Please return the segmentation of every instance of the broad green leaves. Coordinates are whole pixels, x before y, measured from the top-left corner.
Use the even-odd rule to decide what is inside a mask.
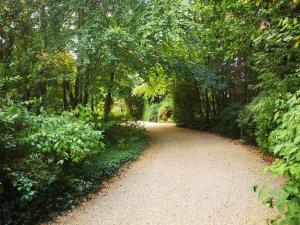
[[[102,142],[100,141],[103,137],[101,131],[94,130],[91,126],[83,121],[72,119],[71,115],[65,114],[59,117],[57,116],[52,116],[45,114],[43,114],[33,119],[37,130],[30,135],[26,139],[32,146],[35,152],[47,155],[47,161],[50,163],[57,163],[62,164],[66,161],[73,162],[79,162],[88,156],[100,151],[104,147]]]
[[[280,211],[280,215],[274,222],[274,224],[298,224],[300,221],[300,185],[300,147],[299,143],[300,129],[300,93],[298,92],[293,95],[289,94],[288,99],[285,103],[285,112],[281,114],[281,119],[277,126],[270,134],[269,138],[270,151],[277,155],[279,157],[268,170],[276,176],[286,176],[288,179],[287,184],[283,187],[282,192],[272,192],[268,195],[275,199],[275,204]],[[275,107],[283,108],[279,100]],[[261,200],[265,198],[267,194],[262,194]]]

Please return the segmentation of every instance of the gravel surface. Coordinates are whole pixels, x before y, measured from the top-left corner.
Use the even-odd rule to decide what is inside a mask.
[[[263,175],[259,172],[266,164],[259,156],[248,151],[246,147],[214,134],[175,127],[171,124],[165,124],[145,123],[150,135],[150,146],[142,155],[139,160],[132,164],[124,174],[108,184],[106,188],[101,191],[90,200],[56,220],[55,224],[70,225],[232,225],[240,225],[249,224],[253,225],[266,224],[266,219],[272,217],[275,212],[264,207],[257,199],[257,193],[252,192],[251,185],[256,184],[265,184],[270,182],[276,185],[282,182],[273,180],[270,176]]]

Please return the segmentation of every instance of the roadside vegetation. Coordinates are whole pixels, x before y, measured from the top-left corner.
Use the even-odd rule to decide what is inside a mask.
[[[275,155],[277,159],[269,169],[274,175],[287,177],[286,185],[272,193],[261,187],[259,197],[267,206],[279,208],[278,216],[272,220],[272,224],[300,224],[300,25],[300,0],[263,1],[259,0],[202,0],[196,1],[184,0],[126,0],[122,1],[102,0],[74,0],[70,1],[54,0],[2,0],[0,7],[0,196],[1,203],[0,224],[33,224],[77,203],[81,197],[97,188],[104,179],[112,176],[123,163],[135,159],[146,145],[145,131],[128,122],[144,119],[151,121],[173,121],[179,126],[216,131],[225,135],[258,145],[261,150]]]
[[[72,119],[74,115],[66,114],[59,116],[48,115],[43,113],[38,116],[31,115],[22,107],[9,112],[9,117],[2,110],[1,115],[1,126],[5,122],[7,130],[0,131],[5,142],[1,146],[7,147],[1,153],[4,157],[0,159],[3,166],[1,173],[1,201],[0,212],[1,224],[35,224],[60,214],[64,210],[72,208],[80,202],[86,195],[99,190],[103,181],[113,177],[124,164],[135,160],[146,147],[148,142],[146,131],[138,124],[124,124],[120,125],[116,123],[106,128],[104,132],[94,128],[95,124],[83,119]],[[19,133],[18,129],[26,131]],[[32,125],[33,121],[38,123]]]

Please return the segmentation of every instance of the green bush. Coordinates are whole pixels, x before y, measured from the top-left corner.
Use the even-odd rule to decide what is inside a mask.
[[[92,125],[87,121],[83,121],[82,118],[76,117],[71,113],[66,113],[59,115],[49,114],[45,112],[37,116],[27,111],[25,107],[11,103],[9,104],[3,104],[0,110],[0,152],[1,156],[0,161],[0,200],[2,204],[0,211],[0,223],[9,224],[20,224],[21,218],[25,224],[36,216],[24,213],[24,210],[35,202],[39,202],[44,193],[59,183],[71,183],[73,178],[68,175],[70,168],[77,164],[86,158],[104,149],[102,140],[103,136],[102,131],[93,129]]]
[[[82,160],[86,157],[95,153],[103,149],[103,144],[100,140],[103,138],[102,131],[94,130],[92,126],[85,121],[77,119],[66,113],[65,113],[60,116],[54,116],[45,113],[33,118],[35,125],[33,133],[24,139],[29,143],[31,143],[34,152],[45,155],[47,159],[47,163],[63,164],[66,162],[78,162]]]
[[[300,78],[298,74],[287,75],[283,80],[279,76],[272,73],[264,73],[259,77],[260,83],[258,87],[262,88],[261,94],[252,101],[247,108],[249,109],[251,117],[251,123],[253,122],[255,127],[255,131],[256,141],[260,148],[264,151],[269,151],[270,144],[269,138],[271,132],[277,128],[279,124],[274,120],[274,116],[279,117],[281,113],[287,112],[288,109],[286,104],[287,100],[287,93],[295,93],[297,89],[294,88],[299,87]]]
[[[164,99],[159,102],[152,103],[150,102],[146,102],[144,112],[144,118],[142,118],[146,121],[158,122],[161,121],[169,121],[172,119],[173,115],[173,102],[171,98],[167,97],[164,98]]]
[[[142,119],[144,110],[144,101],[143,97],[139,96],[134,96],[130,94],[128,97],[125,97],[125,101],[127,106],[129,115],[130,115],[133,120],[138,120]]]
[[[108,131],[109,137],[105,137],[105,144],[109,147],[103,153],[99,154],[91,160],[87,160],[82,163],[79,167],[75,168],[75,174],[82,180],[90,182],[94,187],[94,188],[98,188],[100,183],[105,179],[109,178],[114,175],[117,171],[124,163],[132,161],[136,159],[139,155],[145,148],[147,146],[148,140],[147,134],[144,128],[138,126],[133,124],[122,126],[120,125],[114,126]]]
[[[105,126],[104,125],[103,114],[102,112],[94,111],[91,108],[87,107],[79,106],[75,108],[77,109],[71,111],[64,115],[68,115],[74,119],[77,118],[77,121],[82,121],[88,124],[95,130],[100,130],[98,131],[104,130]]]
[[[160,106],[160,104],[158,103],[146,103],[144,112],[144,116],[143,117],[145,121],[157,122],[158,120],[158,110]]]
[[[197,128],[203,124],[202,119],[199,113],[201,110],[199,95],[199,89],[197,86],[197,80],[191,75],[181,74],[176,76],[176,81],[173,88],[173,96],[172,94],[174,106],[173,111],[173,118],[177,125],[182,126]]]
[[[231,104],[226,107],[215,116],[214,121],[215,126],[214,124],[213,130],[217,132],[221,133],[229,137],[236,138],[240,138],[241,132],[240,128],[238,127],[238,123],[237,121],[239,113],[242,108],[242,104],[237,102]]]
[[[20,140],[23,134],[27,134],[23,131],[29,126],[29,120],[30,116],[26,109],[17,105],[13,104],[6,104],[2,102],[2,106],[0,109],[0,156],[0,196],[2,196],[10,190],[12,184],[21,191],[25,188],[25,190],[31,188],[26,185],[29,183],[25,177],[21,175],[20,176],[11,168],[21,167],[22,163],[20,161],[24,158],[28,156],[28,147]],[[26,195],[23,195],[24,198],[30,198]],[[11,184],[9,181],[10,177],[12,180]]]
[[[161,121],[170,121],[172,119],[173,111],[173,103],[171,98],[165,98],[161,103],[158,109],[158,120]]]
[[[282,96],[281,96],[277,94],[271,94],[273,95],[264,96],[260,96],[255,99],[250,105],[249,107],[253,114],[253,120],[255,124],[256,130],[255,132],[256,140],[260,148],[264,151],[268,151],[270,146],[269,139],[270,134],[277,126],[277,124],[274,120],[274,116],[277,110],[282,110],[277,107],[276,109],[274,104],[277,100],[282,99]]]
[[[288,179],[287,183],[280,189],[272,192],[263,200],[272,207],[275,206],[279,209],[279,214],[273,222],[275,224],[300,224],[300,90],[294,95],[289,94],[287,95],[288,101],[282,101],[278,100],[274,102],[275,108],[282,108],[284,106],[287,110],[284,112],[279,111],[275,113],[273,120],[278,126],[271,133],[269,137],[270,151],[278,157],[278,158],[269,169],[271,173],[277,176],[286,176]],[[261,192],[262,194],[265,190],[263,188]]]
[[[238,123],[238,127],[240,128],[241,132],[241,141],[252,144],[256,144],[256,138],[255,134],[256,130],[256,127],[253,116],[253,112],[249,109],[249,105],[245,105],[241,110],[238,115],[237,121]]]
[[[59,115],[50,114],[43,112],[37,116],[28,112],[23,106],[13,105],[3,105],[0,110],[0,151],[1,155],[0,162],[0,224],[6,225],[19,224],[35,224],[77,204],[83,196],[97,189],[102,181],[112,176],[126,162],[134,160],[145,147],[147,142],[145,131],[137,126],[133,125],[128,126],[114,125],[106,126],[107,138],[103,139],[104,133],[101,129],[105,126],[101,124],[101,119],[96,115],[90,115],[90,111],[83,109]],[[104,140],[107,146],[104,151]]]

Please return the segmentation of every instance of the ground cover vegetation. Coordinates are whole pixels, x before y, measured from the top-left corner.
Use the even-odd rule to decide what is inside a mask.
[[[272,193],[264,194],[265,188],[260,191],[260,198],[270,207],[278,207],[279,215],[271,220],[272,224],[300,224],[300,70],[300,2],[296,0],[263,1],[259,0],[171,0],[74,0],[70,1],[54,0],[2,0],[0,7],[0,175],[1,224],[33,224],[77,203],[82,196],[97,188],[103,179],[111,177],[123,163],[135,159],[140,151],[145,147],[146,139],[144,131],[140,128],[127,125],[127,121],[145,119],[153,121],[175,121],[179,126],[214,130],[228,136],[258,144],[261,150],[277,155],[277,159],[269,169],[273,174],[288,177],[286,185]]]

